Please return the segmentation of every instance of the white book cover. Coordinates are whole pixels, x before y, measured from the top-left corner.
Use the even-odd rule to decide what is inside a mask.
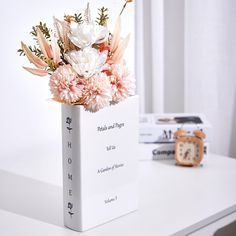
[[[138,137],[138,96],[133,96],[115,105],[110,106],[93,113],[87,111],[81,106],[62,105],[62,132],[63,154],[63,177],[64,209],[64,220],[65,226],[78,231],[83,231],[104,223],[133,211],[137,209],[137,159]]]
[[[148,113],[150,114],[141,114],[139,121],[139,143],[166,143],[175,141],[174,135],[177,130],[181,128],[185,129],[188,135],[190,135],[197,129],[201,129],[206,135],[206,139],[209,143],[210,139],[210,135],[211,125],[207,119],[203,114],[190,114],[186,113],[162,114],[154,114]]]

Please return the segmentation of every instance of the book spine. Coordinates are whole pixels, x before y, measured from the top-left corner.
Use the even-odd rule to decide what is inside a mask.
[[[153,144],[149,143],[151,144],[139,144],[139,154],[138,159],[141,160],[174,160],[175,158],[175,143],[157,144]],[[206,158],[208,156],[209,152],[209,144],[210,143],[206,142],[204,144],[204,158]]]
[[[165,126],[167,127],[162,126],[156,127],[158,126],[144,127],[141,126],[139,132],[139,142],[142,143],[170,143],[175,142],[175,138],[174,135],[177,130],[178,130],[179,126],[171,125],[173,126]],[[199,126],[199,127],[206,135],[206,139],[205,141],[209,142],[210,140],[210,128],[206,127],[203,127]],[[192,135],[194,130],[196,130],[196,126],[191,126],[193,127],[186,127],[185,130],[186,130],[188,135]]]
[[[154,148],[151,152],[152,158],[154,160],[170,160],[175,159],[175,144],[171,144],[167,145],[161,145],[155,149]],[[209,151],[209,145],[208,143],[204,143],[204,157],[205,159],[208,155]]]
[[[65,226],[72,229],[80,231],[82,228],[81,201],[81,195],[80,172],[81,161],[80,148],[80,112],[80,108],[73,106],[62,104],[62,140],[63,176],[63,200],[64,222]]]

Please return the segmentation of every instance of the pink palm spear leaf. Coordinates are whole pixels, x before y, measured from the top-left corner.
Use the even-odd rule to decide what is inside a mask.
[[[48,75],[48,70],[46,69],[49,69],[53,70],[53,66],[56,69],[61,60],[60,55],[61,57],[60,50],[60,49],[54,36],[51,37],[51,44],[49,44],[49,43],[39,28],[38,27],[36,31],[37,33],[37,41],[41,50],[42,54],[42,56],[38,56],[33,53],[30,49],[30,48],[26,46],[22,41],[21,43],[21,47],[24,53],[28,59],[36,68],[24,67],[23,68],[29,72],[35,75],[40,76],[44,76]]]
[[[129,34],[122,40],[120,35],[121,31],[121,21],[120,16],[119,16],[116,22],[114,31],[113,36],[111,42],[110,49],[111,55],[112,53],[112,57],[111,59],[113,63],[118,64],[120,63],[124,55],[126,49],[128,45],[130,38],[130,34]]]

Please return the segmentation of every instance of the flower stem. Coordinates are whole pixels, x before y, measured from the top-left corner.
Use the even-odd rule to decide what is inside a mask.
[[[120,14],[121,16],[123,12],[126,7],[126,6],[128,2],[127,0],[123,6],[122,10],[121,10]]]

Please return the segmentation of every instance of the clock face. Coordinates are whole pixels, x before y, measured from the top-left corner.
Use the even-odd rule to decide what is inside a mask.
[[[203,157],[203,145],[202,141],[197,138],[193,137],[183,137],[185,138],[180,138],[176,143],[176,158],[179,164],[187,165],[191,166],[194,165],[198,165],[201,161]]]

